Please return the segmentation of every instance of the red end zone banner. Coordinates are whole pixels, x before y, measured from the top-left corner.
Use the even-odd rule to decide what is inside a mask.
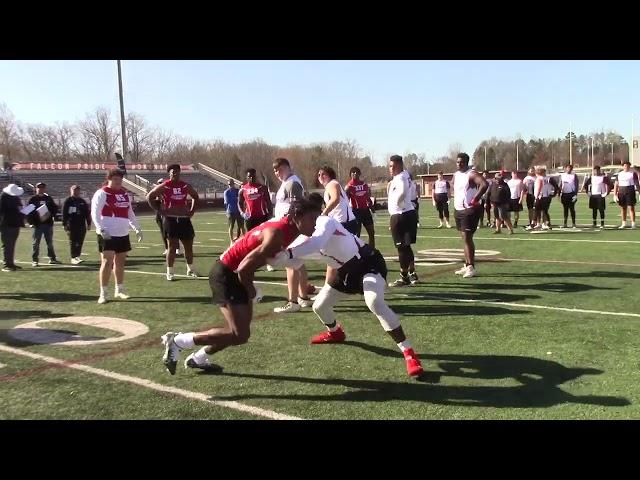
[[[13,170],[58,170],[85,171],[108,170],[117,168],[117,164],[113,163],[79,163],[75,162],[71,163],[48,163],[50,162],[40,163],[25,162],[23,163],[12,163]],[[168,164],[141,164],[127,163],[126,166],[127,171],[147,170],[159,170],[165,172]],[[193,171],[192,165],[181,165],[181,171]]]

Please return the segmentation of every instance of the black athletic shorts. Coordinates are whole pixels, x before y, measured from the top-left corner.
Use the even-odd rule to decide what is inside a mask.
[[[98,251],[101,253],[105,251],[113,251],[116,253],[123,253],[127,252],[131,250],[131,246],[129,236],[112,237],[105,241],[101,235],[97,235]]]
[[[602,209],[602,210],[606,209],[606,202],[605,198],[600,195],[590,195],[589,200],[589,208],[593,210],[598,210]]]
[[[353,212],[356,219],[361,225],[366,226],[373,225],[374,223],[373,218],[371,212],[369,208],[363,208],[361,209],[353,209]]]
[[[404,245],[407,246],[416,243],[417,235],[417,225],[418,221],[417,212],[414,210],[410,210],[400,214],[391,215],[390,220],[390,224],[393,241],[396,246]]]
[[[545,211],[549,209],[551,203],[552,197],[548,196],[550,197],[542,197],[539,199],[535,200],[534,204],[534,208],[536,212],[540,212]]]
[[[248,219],[245,220],[246,228],[247,231],[249,231],[265,222],[269,220],[271,218],[267,215],[260,217],[252,217]]]
[[[572,201],[573,197],[577,195],[577,193],[562,193],[561,196],[561,203],[566,206],[569,206],[575,202]]]
[[[526,203],[527,207],[529,210],[533,210],[535,205],[535,198],[533,194],[527,194],[526,197]]]
[[[220,306],[229,305],[246,305],[250,304],[249,294],[244,286],[240,282],[237,274],[219,260],[217,260],[211,269],[209,275],[209,282],[214,303]]]
[[[636,204],[636,195],[634,186],[620,186],[618,192],[618,197],[619,201],[618,203],[620,207],[635,206]]]
[[[465,231],[473,233],[477,230],[478,224],[484,207],[480,206],[465,209],[463,210],[455,210],[454,215],[457,231]]]
[[[387,273],[386,263],[381,253],[367,244],[359,249],[360,258],[354,257],[342,266],[338,271],[338,278],[334,283],[330,283],[331,287],[343,293],[350,294],[363,294],[363,277],[368,274],[380,274],[386,281]]]
[[[182,240],[192,240],[195,236],[195,234],[192,223],[190,218],[165,217],[163,221],[163,225],[165,236],[168,238],[176,238]]]
[[[519,199],[510,199],[509,206],[509,211],[518,212],[522,211],[523,209],[522,205],[519,201]]]

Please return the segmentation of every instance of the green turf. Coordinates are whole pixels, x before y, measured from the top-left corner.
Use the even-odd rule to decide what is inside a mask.
[[[275,316],[271,310],[284,302],[285,286],[262,284],[265,300],[256,307],[250,343],[215,354],[213,360],[225,367],[221,375],[200,375],[180,369],[171,377],[162,367],[159,337],[168,330],[190,331],[221,324],[221,313],[211,302],[207,279],[179,278],[170,285],[164,278],[163,248],[153,218],[142,219],[146,239],[130,253],[125,284],[133,298],[97,306],[97,253],[94,233],[88,234],[83,265],[70,267],[66,236],[57,224],[55,237],[58,256],[66,265],[30,267],[30,230],[22,230],[17,251],[23,271],[0,274],[0,343],[195,392],[308,419],[512,419],[640,418],[640,347],[637,341],[640,331],[640,232],[614,230],[620,220],[615,205],[608,205],[607,231],[591,231],[591,215],[582,196],[578,204],[579,232],[555,230],[533,234],[519,229],[515,236],[495,235],[487,227],[477,231],[476,248],[500,252],[477,262],[478,277],[464,280],[451,273],[460,266],[445,263],[417,267],[423,281],[419,286],[389,291],[387,296],[428,371],[422,382],[408,378],[398,349],[357,295],[335,308],[348,336],[346,345],[309,346],[309,338],[323,329],[312,312]],[[45,362],[0,351],[1,418],[255,418],[259,417],[66,368],[48,368]],[[131,340],[94,346],[34,345],[12,339],[6,331],[19,324],[45,318],[58,319],[48,327],[107,338],[114,332],[65,323],[63,317],[72,315],[100,315],[140,321],[149,327],[149,334]],[[204,274],[228,243],[224,214],[203,211],[196,215],[196,267]],[[422,201],[419,237],[415,250],[462,248],[456,230],[434,229],[437,222],[431,203]],[[386,214],[378,214],[376,240],[385,257],[394,257]],[[317,263],[308,264],[314,284],[322,285],[325,269]],[[258,272],[258,280],[284,283],[284,273]],[[556,226],[560,217],[559,202],[554,200],[551,219]],[[398,262],[389,260],[390,281],[397,277]],[[176,273],[185,274],[184,259],[177,259]],[[607,315],[603,312],[629,313],[637,316]],[[432,261],[433,257],[417,254],[419,260]]]

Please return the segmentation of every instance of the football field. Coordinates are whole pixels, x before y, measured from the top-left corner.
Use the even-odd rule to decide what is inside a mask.
[[[46,245],[42,240],[40,267],[31,267],[31,229],[22,229],[17,248],[18,272],[0,273],[0,419],[615,419],[640,418],[640,230],[617,230],[620,220],[617,205],[608,204],[605,231],[591,229],[591,215],[585,195],[577,203],[579,229],[558,229],[561,213],[559,201],[554,199],[551,212],[553,231],[529,233],[518,227],[515,235],[496,235],[486,226],[476,232],[477,278],[464,279],[452,273],[461,266],[462,243],[455,229],[438,229],[435,209],[424,199],[420,206],[421,227],[414,248],[420,285],[386,290],[389,304],[400,316],[404,329],[421,358],[426,374],[418,380],[407,377],[403,356],[358,295],[336,306],[338,320],[344,327],[348,341],[337,345],[309,345],[309,339],[324,328],[310,308],[291,314],[273,314],[273,308],[286,302],[285,271],[259,271],[256,276],[265,296],[255,307],[250,343],[218,352],[211,360],[225,368],[220,374],[205,374],[185,370],[181,361],[174,377],[163,368],[160,336],[168,331],[195,331],[222,324],[222,314],[212,302],[207,276],[212,263],[229,244],[224,213],[204,210],[194,216],[196,266],[202,278],[188,278],[183,257],[176,260],[176,281],[166,281],[162,242],[153,217],[142,217],[145,241],[134,245],[126,266],[125,284],[131,300],[113,300],[113,283],[107,305],[98,305],[97,273],[99,262],[95,232],[88,233],[81,266],[70,265],[68,240],[60,224],[56,222],[54,242],[61,265],[47,266]],[[389,266],[388,282],[398,278],[397,256],[388,229],[388,216],[378,212],[375,239]],[[311,261],[308,266],[311,283],[322,286],[325,266]]]

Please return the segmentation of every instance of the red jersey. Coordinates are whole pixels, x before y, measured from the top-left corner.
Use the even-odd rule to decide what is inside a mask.
[[[370,193],[368,184],[362,181],[351,179],[347,184],[345,189],[349,197],[352,209],[365,209],[371,207]]]
[[[286,248],[299,234],[296,227],[289,223],[289,217],[281,218],[283,219],[266,222],[254,228],[245,234],[226,250],[220,257],[220,261],[226,266],[236,272],[236,270],[244,258],[252,251],[262,243],[260,232],[266,228],[274,228],[281,231],[284,235],[282,249]]]
[[[182,181],[174,182],[170,180],[166,180],[162,185],[166,187],[162,193],[163,203],[166,209],[174,207],[185,207],[187,202],[188,188],[188,184]]]
[[[268,202],[270,202],[269,194],[266,186],[260,184],[246,183],[241,188],[240,194],[243,198],[245,203],[245,210],[249,217],[250,218],[254,218],[263,217],[267,215],[269,211],[268,206]]]
[[[128,219],[130,203],[129,197],[126,190],[122,189],[112,189],[107,186],[102,187],[102,189],[106,194],[106,198],[105,203],[100,214],[104,217],[115,217]]]

